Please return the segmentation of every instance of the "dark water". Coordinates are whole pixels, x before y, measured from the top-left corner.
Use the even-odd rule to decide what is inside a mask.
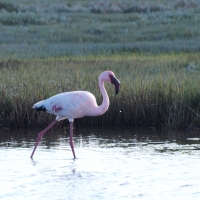
[[[72,153],[69,144],[69,129],[63,130],[54,129],[46,133],[34,155],[34,159],[29,159],[39,130],[0,130],[0,199],[50,199],[54,200],[63,199],[96,199],[155,199],[200,199],[200,132],[196,131],[192,132],[169,132],[128,128],[124,129],[120,128],[100,129],[85,129],[81,128],[74,130],[74,140],[77,159],[73,160]]]

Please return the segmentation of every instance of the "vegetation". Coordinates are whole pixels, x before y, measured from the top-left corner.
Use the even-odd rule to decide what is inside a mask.
[[[80,1],[48,0],[49,1],[39,0],[35,2],[31,1],[19,0],[9,2],[5,0],[0,3],[0,58],[24,59],[31,58],[41,58],[67,56],[79,56],[93,54],[117,54],[123,52],[138,52],[165,53],[174,51],[195,52],[200,50],[200,44],[195,41],[200,41],[200,7],[199,0],[164,0],[162,2],[158,0],[147,1],[143,0],[138,1],[124,0],[95,1],[89,0]]]
[[[199,54],[172,54],[150,55],[133,54],[117,56],[104,56],[77,58],[72,58],[41,60],[21,61],[8,60],[1,63],[1,71],[0,78],[2,82],[0,89],[0,97],[1,123],[7,126],[21,127],[42,126],[47,124],[56,117],[45,113],[38,113],[32,110],[32,106],[35,102],[49,97],[59,92],[77,90],[87,90],[93,93],[96,97],[99,104],[103,101],[98,87],[98,77],[101,72],[108,69],[113,70],[121,81],[121,86],[119,95],[115,96],[113,86],[106,85],[111,102],[110,108],[104,116],[94,117],[86,117],[75,120],[76,125],[87,126],[108,126],[112,125],[121,126],[127,126],[131,125],[145,127],[180,128],[185,128],[192,123],[199,124],[200,120],[198,114],[200,110],[199,101],[199,69]]]
[[[27,127],[44,126],[54,119],[54,116],[44,113],[37,113],[33,111],[32,106],[35,102],[49,97],[59,92],[78,90],[88,90],[96,96],[99,105],[103,101],[98,86],[98,77],[101,72],[108,69],[113,70],[121,82],[120,92],[118,96],[114,95],[113,87],[106,85],[111,102],[109,110],[103,116],[95,117],[86,117],[75,120],[76,126],[127,126],[158,127],[176,129],[192,127],[199,127],[200,123],[199,115],[200,111],[199,100],[199,70],[200,58],[198,53],[200,46],[198,42],[200,38],[200,7],[199,0],[188,1],[180,0],[163,0],[161,4],[159,0],[146,1],[142,0],[137,0],[133,2],[129,0],[117,1],[93,1],[89,0],[79,1],[50,0],[48,1],[40,0],[36,2],[21,0],[13,2],[4,1],[0,2],[0,90],[0,126],[13,127]],[[63,126],[65,120],[57,125]]]

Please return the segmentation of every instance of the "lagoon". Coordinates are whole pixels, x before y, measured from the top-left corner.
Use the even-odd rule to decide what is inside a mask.
[[[33,159],[29,159],[37,136],[37,134],[40,130],[1,130],[0,133],[0,191],[0,199],[53,199],[81,199],[166,199],[198,199],[200,196],[200,186],[199,182],[200,176],[199,168],[200,158],[200,133],[197,131],[190,132],[176,131],[164,131],[149,129],[119,128],[100,129],[94,128],[79,128],[74,130],[74,140],[77,159],[74,160],[72,154],[69,144],[68,130],[57,129],[53,129],[46,134],[39,145],[36,151]]]

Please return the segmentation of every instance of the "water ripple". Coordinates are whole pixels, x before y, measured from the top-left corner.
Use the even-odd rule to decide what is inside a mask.
[[[53,200],[57,199],[61,200],[72,199],[84,200],[93,199],[117,200],[138,198],[147,199],[200,199],[200,187],[199,183],[200,175],[199,171],[200,151],[200,145],[197,140],[187,140],[187,138],[198,138],[197,136],[190,133],[183,139],[175,136],[171,139],[162,135],[149,133],[137,134],[131,130],[130,134],[120,135],[120,131],[117,135],[111,133],[108,135],[99,134],[95,129],[91,135],[88,130],[80,130],[81,134],[76,132],[74,139],[77,159],[73,159],[68,136],[60,132],[56,133],[52,131],[44,137],[35,154],[34,159],[30,159],[30,155],[32,150],[37,133],[29,133],[26,135],[15,133],[0,135],[0,159],[1,163],[0,168],[0,198],[8,200],[15,199],[46,199]],[[101,134],[104,131],[100,130]],[[94,132],[97,132],[96,136]]]

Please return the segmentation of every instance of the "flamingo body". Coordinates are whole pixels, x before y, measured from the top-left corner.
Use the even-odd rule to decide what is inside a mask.
[[[52,114],[57,115],[57,120],[59,121],[66,118],[70,119],[79,118],[86,116],[96,116],[101,115],[105,113],[109,106],[109,103],[104,111],[102,111],[99,109],[95,98],[94,95],[89,92],[83,91],[74,91],[72,92],[66,92],[58,94],[47,99],[39,102],[33,105],[33,108],[38,111],[45,111],[48,113]]]
[[[37,111],[45,111],[48,113],[53,114],[57,116],[55,120],[47,127],[43,131],[38,134],[38,138],[35,145],[34,149],[31,155],[31,159],[32,158],[39,142],[45,133],[56,123],[61,120],[68,118],[70,125],[70,144],[74,158],[76,158],[74,148],[73,139],[73,122],[75,118],[80,118],[86,116],[98,116],[104,114],[108,109],[110,103],[109,98],[106,91],[104,86],[104,82],[112,83],[115,87],[116,93],[117,94],[119,89],[120,83],[118,79],[117,79],[112,71],[105,71],[100,74],[99,79],[99,87],[103,98],[103,102],[99,107],[97,104],[96,99],[92,93],[85,91],[78,91],[66,92],[55,95],[45,100],[40,101],[32,106]]]

